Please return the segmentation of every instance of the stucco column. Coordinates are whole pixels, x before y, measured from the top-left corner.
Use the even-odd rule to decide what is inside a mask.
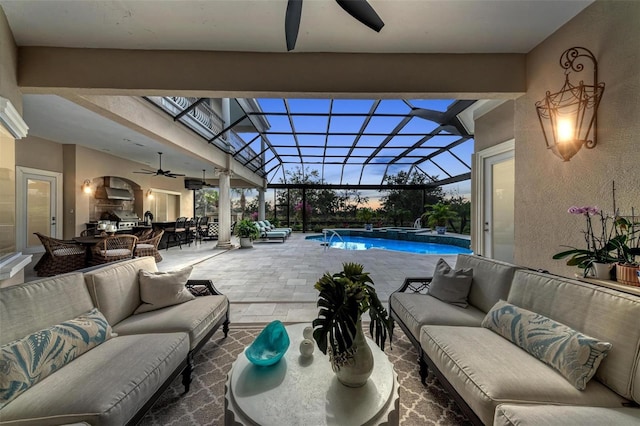
[[[221,171],[219,177],[219,204],[218,215],[219,221],[218,240],[216,248],[223,248],[227,249],[232,247],[231,240],[231,210],[230,187],[230,173],[227,171]]]
[[[258,192],[258,220],[265,220],[265,190],[259,187]]]

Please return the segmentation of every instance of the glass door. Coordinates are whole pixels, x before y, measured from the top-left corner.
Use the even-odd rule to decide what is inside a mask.
[[[474,154],[473,179],[477,202],[475,208],[475,215],[472,240],[474,252],[483,256],[513,263],[514,259],[514,207],[515,179],[515,144],[513,139],[486,149]]]
[[[18,241],[22,251],[26,253],[33,253],[43,251],[42,243],[34,233],[37,232],[55,238],[61,238],[62,230],[60,225],[61,203],[59,199],[61,190],[61,174],[22,168],[18,169],[18,188],[17,195],[19,199],[18,207],[19,211],[18,218]]]

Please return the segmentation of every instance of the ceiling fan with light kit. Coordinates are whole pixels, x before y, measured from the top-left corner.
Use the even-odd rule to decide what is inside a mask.
[[[183,174],[173,173],[169,170],[162,170],[162,152],[158,152],[159,156],[159,168],[156,170],[144,169],[144,168],[140,171],[134,171],[133,173],[153,175],[156,176],[163,176],[171,178],[175,178],[179,176],[186,176]]]

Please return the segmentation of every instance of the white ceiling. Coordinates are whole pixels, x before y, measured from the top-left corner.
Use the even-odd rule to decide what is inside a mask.
[[[20,46],[47,46],[101,48],[207,50],[285,52],[284,21],[287,0],[165,0],[161,1],[121,0],[117,1],[67,0],[0,0],[16,42]],[[386,25],[378,34],[352,18],[334,0],[304,0],[300,28],[295,52],[382,52],[449,53],[527,53],[595,0],[369,0]],[[205,167],[145,137],[58,97],[38,95],[25,96],[24,117],[30,128],[30,134],[60,142],[75,143],[99,149],[109,149],[112,154],[136,160],[153,166],[158,163],[156,151],[164,151],[163,164],[175,172],[191,175]],[[125,140],[133,141],[146,146],[140,147]]]

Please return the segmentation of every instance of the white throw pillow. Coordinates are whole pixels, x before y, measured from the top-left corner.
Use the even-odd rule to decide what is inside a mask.
[[[155,310],[174,305],[186,302],[195,298],[185,286],[186,283],[192,271],[192,267],[190,266],[180,270],[164,272],[152,272],[143,270],[139,270],[140,295],[143,303],[135,310],[134,315]]]

